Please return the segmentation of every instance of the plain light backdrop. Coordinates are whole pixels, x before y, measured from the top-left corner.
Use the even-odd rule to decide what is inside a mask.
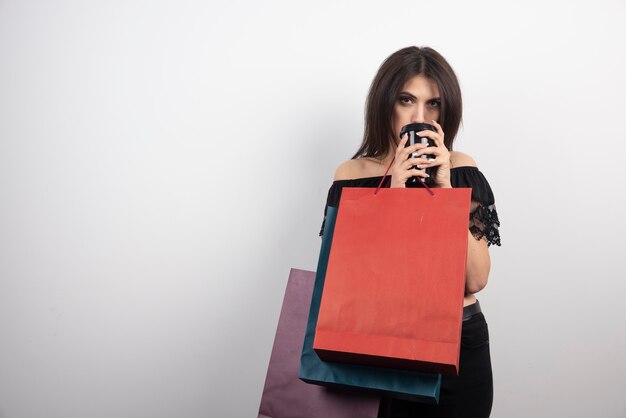
[[[491,247],[492,269],[488,287],[478,294],[489,325],[495,386],[493,417],[626,417],[626,337],[624,243],[626,235],[624,182],[626,63],[626,3],[622,1],[306,1],[0,1],[0,418],[149,418],[256,417],[289,268],[315,269],[325,200],[336,166],[354,153],[362,138],[364,102],[370,83],[383,59],[408,45],[431,46],[448,59],[461,81],[465,118],[455,148],[473,156],[493,188],[501,221],[502,247]]]

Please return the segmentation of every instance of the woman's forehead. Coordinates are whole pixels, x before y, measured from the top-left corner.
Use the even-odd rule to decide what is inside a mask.
[[[403,87],[403,91],[406,91],[414,95],[419,98],[422,96],[429,96],[429,98],[435,97],[439,97],[440,92],[436,82],[432,79],[426,77],[422,75],[414,75],[406,81]]]

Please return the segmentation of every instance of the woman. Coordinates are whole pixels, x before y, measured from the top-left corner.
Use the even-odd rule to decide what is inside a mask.
[[[327,206],[338,207],[342,187],[377,187],[385,173],[389,173],[383,183],[388,187],[403,187],[411,177],[429,178],[429,184],[439,188],[472,187],[472,202],[469,216],[467,264],[459,375],[443,377],[439,405],[435,406],[393,399],[388,401],[392,417],[488,417],[491,410],[493,389],[487,325],[475,295],[486,286],[490,267],[488,247],[492,244],[500,245],[499,223],[490,186],[469,155],[451,149],[462,118],[462,104],[460,88],[455,73],[445,59],[432,48],[407,47],[396,52],[384,61],[372,83],[367,100],[364,138],[360,148],[351,159],[338,167],[328,195]],[[434,127],[435,131],[425,130],[417,134],[433,139],[435,146],[416,144],[405,148],[409,135],[400,136],[401,127],[413,123],[427,123]],[[431,155],[435,158],[424,159],[421,155]],[[430,177],[426,172],[427,168],[433,173]]]

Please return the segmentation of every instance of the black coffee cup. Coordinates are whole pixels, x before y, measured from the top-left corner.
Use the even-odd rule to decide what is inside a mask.
[[[435,127],[429,124],[423,123],[414,123],[403,126],[400,132],[401,139],[405,134],[410,135],[405,145],[405,147],[420,143],[424,144],[428,143],[428,146],[435,146],[435,143],[433,139],[423,136],[419,136],[417,132],[428,130],[436,132]],[[437,167],[426,168],[425,173],[431,176],[423,180],[430,186],[433,182],[432,177],[436,168]],[[406,183],[406,187],[421,187],[421,184],[415,176],[408,179]],[[419,156],[426,159],[435,158],[435,156],[431,154],[427,154]],[[408,157],[412,158],[415,152]],[[416,166],[411,167],[416,169]]]

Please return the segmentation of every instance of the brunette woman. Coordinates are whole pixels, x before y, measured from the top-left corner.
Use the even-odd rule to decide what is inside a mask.
[[[462,104],[460,87],[456,75],[446,60],[436,51],[427,47],[408,47],[395,52],[383,62],[371,85],[367,100],[364,136],[361,146],[351,159],[338,166],[328,195],[327,206],[338,206],[343,187],[377,187],[385,172],[389,172],[383,183],[386,187],[404,187],[412,177],[420,177],[434,188],[468,187],[472,189],[472,201],[468,221],[468,245],[459,376],[443,376],[439,405],[430,405],[394,399],[386,400],[392,417],[489,417],[492,405],[493,386],[487,323],[475,295],[487,285],[490,268],[489,245],[500,245],[499,224],[493,193],[486,179],[469,155],[453,150],[453,145],[462,117]],[[434,146],[419,143],[405,148],[409,135],[400,136],[401,127],[413,123],[428,123],[436,130],[425,130],[417,133],[433,140]],[[433,156],[425,160],[421,155]]]

